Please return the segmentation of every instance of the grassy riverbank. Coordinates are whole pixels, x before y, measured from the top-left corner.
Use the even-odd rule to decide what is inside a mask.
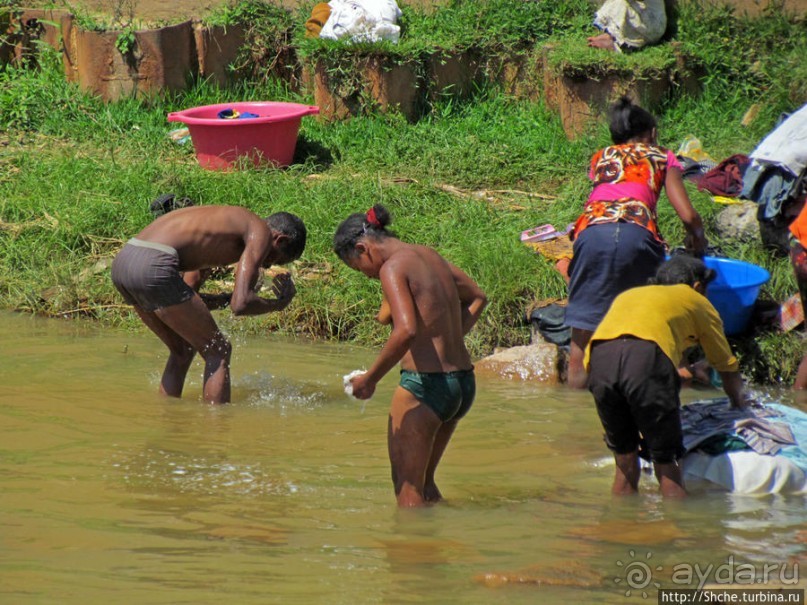
[[[532,301],[565,297],[565,284],[548,262],[521,245],[517,237],[523,229],[548,222],[560,228],[575,219],[587,192],[586,165],[592,151],[609,142],[606,126],[575,141],[566,140],[559,118],[540,103],[510,99],[494,88],[480,89],[469,102],[437,101],[425,118],[413,124],[396,115],[372,115],[334,124],[304,119],[295,166],[287,170],[253,169],[224,174],[200,170],[190,148],[168,140],[167,112],[207,103],[267,99],[307,102],[270,81],[225,91],[201,85],[182,95],[164,99],[124,101],[107,105],[84,95],[65,82],[57,58],[44,53],[40,71],[5,68],[0,74],[0,301],[2,307],[68,317],[90,317],[107,323],[139,326],[110,284],[107,265],[121,243],[149,222],[148,202],[165,191],[186,195],[203,204],[241,204],[262,215],[281,209],[301,215],[309,228],[309,246],[294,268],[299,296],[287,311],[276,315],[227,322],[228,331],[274,332],[378,344],[387,331],[370,320],[380,302],[380,286],[339,263],[330,250],[333,232],[343,217],[382,201],[393,212],[393,227],[403,239],[433,246],[479,281],[491,298],[491,306],[469,340],[476,356],[490,352],[493,347],[527,343],[530,334],[523,313]],[[739,31],[740,21],[698,19],[684,11],[678,37],[688,46],[701,39],[701,61],[708,70],[701,97],[679,96],[660,111],[660,143],[675,150],[687,134],[697,135],[714,159],[751,151],[773,127],[779,113],[796,109],[807,100],[807,76],[800,80],[798,65],[781,78],[790,61],[807,53],[803,23],[790,25],[776,15],[759,21],[758,31]],[[789,381],[801,353],[801,340],[792,335],[769,334],[738,342],[746,371],[761,382]],[[773,272],[767,293],[779,301],[796,291],[789,262],[764,250],[758,242],[721,241],[712,230],[714,216],[722,208],[688,185],[693,202],[706,220],[709,239],[727,254],[761,264]],[[672,245],[679,245],[684,233],[668,203],[660,202],[662,229]],[[762,106],[758,117],[747,127],[739,126],[745,113],[754,102]],[[487,190],[487,200],[472,193]]]

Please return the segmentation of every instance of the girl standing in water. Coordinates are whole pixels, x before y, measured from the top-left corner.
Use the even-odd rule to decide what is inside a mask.
[[[353,214],[340,224],[334,238],[334,251],[347,265],[371,278],[380,280],[391,318],[392,330],[388,340],[367,372],[351,379],[353,395],[360,399],[370,399],[380,379],[399,362],[401,369],[400,384],[393,394],[388,423],[388,446],[394,487],[399,507],[414,507],[436,502],[443,498],[433,479],[437,466],[459,421],[469,411],[475,396],[475,379],[470,355],[464,344],[464,337],[476,323],[487,303],[486,295],[473,280],[429,247],[405,243],[386,228],[391,222],[390,214],[382,205],[376,205],[364,214]]]

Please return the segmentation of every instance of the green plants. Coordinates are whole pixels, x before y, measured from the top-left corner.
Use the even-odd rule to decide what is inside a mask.
[[[175,190],[203,204],[241,204],[263,215],[282,208],[304,217],[311,237],[304,258],[292,267],[299,290],[293,306],[281,314],[239,322],[239,329],[257,335],[270,331],[373,345],[385,341],[387,329],[371,321],[381,299],[378,285],[336,262],[329,245],[335,228],[344,216],[382,201],[395,215],[393,227],[404,240],[436,246],[445,257],[471,273],[492,300],[470,341],[475,356],[491,352],[494,347],[525,344],[530,336],[522,315],[532,302],[565,297],[565,283],[549,262],[518,241],[520,231],[549,222],[560,229],[574,220],[590,188],[584,171],[592,151],[610,141],[604,122],[596,121],[582,135],[568,140],[560,115],[540,97],[532,100],[507,94],[483,79],[468,90],[468,96],[437,95],[414,122],[397,112],[359,111],[350,120],[303,123],[295,163],[286,170],[255,168],[223,174],[200,170],[189,146],[176,145],[167,138],[166,114],[189,107],[241,99],[309,102],[302,94],[273,77],[242,80],[228,89],[197,80],[186,89],[107,103],[64,82],[57,55],[51,52],[38,70],[0,67],[0,261],[0,308],[22,308],[35,313],[81,315],[139,330],[103,272],[92,270],[149,221],[148,202],[161,193]],[[685,11],[680,28],[686,54],[705,57],[714,68],[702,81],[699,96],[676,90],[658,104],[660,143],[674,151],[687,134],[696,134],[714,158],[750,152],[773,126],[779,114],[802,105],[807,98],[790,96],[806,85],[797,65],[790,80],[761,89],[749,84],[735,86],[736,73],[722,63],[724,42],[704,29],[699,49],[688,36],[699,16]],[[298,45],[299,26],[292,27],[291,44],[307,52],[303,60],[329,59],[346,88],[364,86],[352,59],[377,52],[393,61],[422,60],[433,52],[470,49],[471,40],[435,23],[433,40],[417,38],[422,16],[406,9],[408,40],[397,46],[349,47],[317,40]],[[780,302],[796,291],[790,263],[763,249],[760,243],[722,240],[713,227],[719,208],[708,195],[688,185],[689,194],[705,222],[709,240],[727,254],[766,267],[772,274],[765,296]],[[746,373],[761,382],[788,382],[799,358],[797,336],[767,332],[734,342]],[[807,49],[798,23],[787,27],[775,16],[775,23],[753,25],[758,33],[775,30],[787,41],[747,39],[766,79],[777,71],[780,48],[793,57]],[[681,245],[684,230],[670,205],[662,200],[658,207],[661,229],[671,246]],[[555,55],[573,70],[585,44],[584,30],[571,28],[566,52]],[[673,60],[668,47],[630,58],[649,72]],[[628,58],[593,56],[585,59],[603,70]],[[747,127],[739,126],[749,105],[762,104],[758,118]],[[540,51],[542,37],[518,51],[528,54]],[[372,108],[373,98],[359,99]],[[762,76],[746,74],[749,83]]]
[[[503,0],[461,2],[453,0],[440,6],[439,10],[427,11],[410,6],[402,5],[401,38],[397,45],[386,42],[363,44],[315,39],[298,39],[300,57],[311,77],[316,98],[326,117],[338,118],[379,109],[386,110],[396,107],[410,120],[421,118],[441,97],[456,98],[466,97],[489,82],[513,81],[512,71],[531,78],[530,70],[536,67],[528,58],[539,43],[548,37],[580,27],[579,18],[572,16],[589,11],[586,2],[575,1],[550,8],[546,3]]]
[[[136,47],[137,40],[135,34],[136,28],[132,25],[127,25],[120,31],[115,40],[115,46],[122,55],[129,55],[133,53]]]
[[[797,103],[807,99],[807,92],[802,83],[807,72],[803,59],[804,50],[807,45],[807,30],[804,26],[804,17],[796,20],[774,2],[761,17],[753,18],[744,14],[736,14],[730,7],[692,0],[680,6],[680,25],[678,37],[692,62],[702,66],[709,79],[732,81],[733,89],[769,103]]]
[[[228,64],[229,71],[234,74],[242,75],[253,80],[281,79],[294,89],[300,86],[300,74],[293,42],[295,26],[300,27],[301,12],[288,9],[258,0],[232,0],[213,11],[205,20],[205,26],[219,31],[221,35],[226,35],[231,30],[235,32],[235,37],[240,43],[235,54],[230,52],[231,58]]]
[[[549,41],[543,48],[543,74],[545,97],[548,104],[560,112],[568,137],[577,136],[591,126],[593,120],[602,115],[608,104],[621,94],[629,94],[651,109],[658,107],[671,91],[673,84],[687,77],[686,68],[676,53],[676,48],[669,44],[655,46],[644,49],[640,52],[627,54],[603,51],[583,45],[578,37],[567,37]]]
[[[19,16],[21,12],[21,4],[20,0],[9,0],[0,9],[0,66],[9,63],[15,55],[15,47],[19,41],[22,32],[20,27]]]
[[[74,68],[77,74],[75,78],[81,88],[108,100],[116,100],[126,96],[151,95],[186,88],[190,80],[199,69],[191,22],[187,21],[173,25],[152,27],[135,19],[134,12],[135,0],[114,0],[111,18],[107,21],[94,18],[80,12],[76,16],[69,47],[74,50]]]

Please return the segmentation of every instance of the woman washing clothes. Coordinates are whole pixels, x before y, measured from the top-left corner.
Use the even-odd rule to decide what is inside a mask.
[[[627,289],[646,284],[665,258],[666,244],[658,229],[656,207],[662,188],[687,230],[685,246],[697,256],[702,256],[707,245],[701,218],[690,202],[683,183],[680,164],[672,152],[657,145],[657,125],[655,117],[625,96],[609,109],[609,127],[613,144],[595,153],[591,160],[589,176],[594,186],[582,213],[576,222],[573,232],[573,257],[569,266],[569,286],[566,322],[572,329],[568,374],[568,385],[574,388],[585,388],[587,376],[583,363],[584,351],[594,331],[616,296]]]

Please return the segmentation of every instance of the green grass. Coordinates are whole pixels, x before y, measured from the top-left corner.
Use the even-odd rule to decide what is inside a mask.
[[[224,174],[199,169],[190,146],[180,146],[168,140],[167,112],[208,103],[267,99],[312,102],[289,91],[284,84],[267,78],[226,91],[200,84],[181,95],[106,104],[83,94],[64,80],[58,58],[44,53],[39,70],[0,68],[0,306],[41,313],[89,316],[108,323],[142,329],[114,291],[105,265],[122,243],[149,223],[148,205],[155,196],[169,191],[189,196],[201,204],[233,204],[247,207],[262,215],[283,209],[301,215],[309,228],[309,244],[303,259],[294,265],[299,296],[285,312],[232,323],[255,334],[271,330],[321,338],[350,339],[375,346],[386,338],[387,330],[371,321],[380,301],[380,285],[345,267],[331,252],[332,233],[344,217],[380,201],[390,208],[400,238],[433,246],[479,281],[492,302],[469,341],[475,355],[489,353],[493,347],[527,343],[530,332],[522,317],[531,301],[565,296],[565,285],[550,263],[519,244],[520,231],[546,222],[562,228],[576,217],[589,190],[586,169],[592,151],[610,142],[605,124],[573,142],[566,138],[559,117],[539,102],[510,98],[492,86],[480,87],[469,100],[437,99],[420,120],[412,124],[399,115],[374,113],[331,124],[307,118],[303,121],[295,164],[287,170],[251,169]],[[807,52],[803,24],[789,24],[776,15],[750,24],[730,19],[730,27],[711,13],[696,14],[683,11],[678,37],[685,53],[698,53],[700,65],[709,72],[697,99],[680,94],[660,107],[660,143],[675,150],[686,135],[695,134],[714,158],[750,152],[775,124],[777,116],[806,102],[804,69],[795,58]],[[501,0],[484,4],[458,1],[429,19],[406,8],[404,24],[413,40],[398,49],[402,54],[474,44],[499,52],[535,52],[543,41],[562,32],[557,58],[568,66],[655,65],[670,60],[669,45],[627,57],[603,56],[585,48],[586,25],[576,3],[563,4],[564,10],[546,11],[547,4]],[[791,381],[800,354],[798,339],[790,335],[768,334],[736,343],[747,374],[763,382]],[[729,254],[766,266],[773,274],[765,295],[781,301],[796,290],[789,262],[762,249],[759,243],[721,242],[713,231],[714,217],[722,208],[689,185],[690,197],[705,219],[710,240]],[[684,230],[668,203],[659,204],[662,231],[673,246],[681,244]],[[752,103],[761,103],[760,115],[748,128],[738,125]],[[452,195],[446,185],[470,192],[487,189],[495,199]],[[473,42],[457,31],[456,18],[472,18]],[[752,30],[742,34],[742,46],[723,38],[736,32],[740,22]],[[517,4],[530,10],[519,16],[511,12]],[[342,45],[321,52],[350,52]],[[793,78],[779,78],[790,65]],[[548,198],[527,196],[517,192],[539,193]]]

